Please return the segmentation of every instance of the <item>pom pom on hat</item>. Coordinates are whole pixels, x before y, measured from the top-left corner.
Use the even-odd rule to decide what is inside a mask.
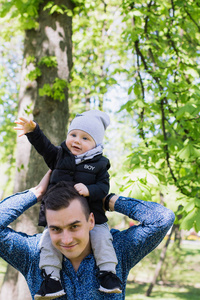
[[[87,132],[94,140],[96,144],[96,146],[100,144],[102,144],[104,136],[105,131],[109,124],[110,124],[110,120],[109,116],[105,113],[101,111],[97,110],[90,110],[76,115],[76,116],[72,121],[69,127],[68,132],[68,133],[73,130],[81,130]]]

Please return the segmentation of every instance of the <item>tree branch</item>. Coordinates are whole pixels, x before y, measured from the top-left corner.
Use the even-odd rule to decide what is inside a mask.
[[[188,11],[187,11],[185,6],[184,5],[184,9],[186,13],[194,24],[195,24],[199,31],[200,31],[200,27],[197,22],[196,22]]]
[[[140,68],[139,59],[139,55],[137,55],[137,66],[138,70],[137,71],[138,75],[141,88],[142,92],[142,97],[145,102],[145,91],[141,75],[139,70]],[[144,141],[145,139],[145,136],[143,128],[144,116],[144,109],[143,107],[139,115],[140,117],[141,123],[142,125],[139,130],[140,134],[140,135]],[[145,140],[145,143],[146,147],[148,147],[148,144]]]
[[[166,159],[168,167],[170,171],[170,173],[175,183],[177,183],[177,180],[175,176],[171,167],[170,161],[169,160],[170,156],[169,155],[169,151],[167,143],[167,138],[165,124],[165,118],[164,105],[164,101],[162,98],[161,103],[161,107],[162,123],[162,128],[163,132],[164,140],[166,143],[164,146],[164,150],[166,154]]]
[[[174,224],[169,235],[168,236],[167,240],[164,247],[163,248],[160,255],[160,259],[157,265],[152,281],[149,286],[148,291],[147,289],[146,296],[149,297],[150,297],[151,293],[153,288],[156,283],[156,282],[161,270],[163,262],[164,262],[166,255],[167,249],[169,245],[172,235],[174,231]]]

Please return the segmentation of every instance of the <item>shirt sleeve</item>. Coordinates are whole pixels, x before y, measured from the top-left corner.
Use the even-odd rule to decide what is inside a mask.
[[[33,236],[29,236],[26,234],[21,232],[17,232],[10,227],[9,224],[14,221],[26,210],[37,202],[36,196],[30,191],[26,191],[21,193],[18,193],[3,200],[0,204],[0,257],[2,258],[11,265],[23,274],[25,275],[29,265],[29,263],[33,257],[36,249],[38,244],[36,241],[37,239],[39,243],[38,235]]]
[[[119,197],[115,204],[115,211],[119,212],[125,215],[134,220],[139,221],[139,225],[133,226],[126,230],[122,231],[115,231],[113,235],[116,252],[118,252],[118,257],[123,260],[123,262],[129,270],[141,260],[145,256],[158,246],[165,236],[173,224],[175,217],[173,212],[165,207],[157,203],[144,201],[131,198]]]
[[[26,135],[29,141],[34,147],[39,154],[43,157],[48,167],[52,170],[54,169],[57,156],[59,148],[51,143],[50,141],[44,134],[37,123],[36,122],[36,127],[33,132],[27,133]]]

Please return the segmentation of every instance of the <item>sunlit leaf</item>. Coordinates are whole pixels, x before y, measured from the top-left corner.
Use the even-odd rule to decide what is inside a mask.
[[[181,229],[188,230],[190,230],[194,225],[198,217],[199,219],[200,215],[200,209],[196,208],[195,208],[190,212],[189,212],[183,220],[182,222],[181,220]]]

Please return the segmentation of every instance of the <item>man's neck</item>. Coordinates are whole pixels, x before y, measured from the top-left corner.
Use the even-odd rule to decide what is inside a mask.
[[[81,254],[81,256],[74,258],[70,260],[73,267],[75,271],[76,272],[77,272],[79,267],[81,263],[84,259],[86,257],[91,253],[91,247],[90,243],[86,249],[85,249],[84,253]]]
[[[81,261],[77,262],[79,261],[74,261],[72,262],[71,262],[73,267],[75,271],[76,272],[77,272],[79,267],[81,263]]]

